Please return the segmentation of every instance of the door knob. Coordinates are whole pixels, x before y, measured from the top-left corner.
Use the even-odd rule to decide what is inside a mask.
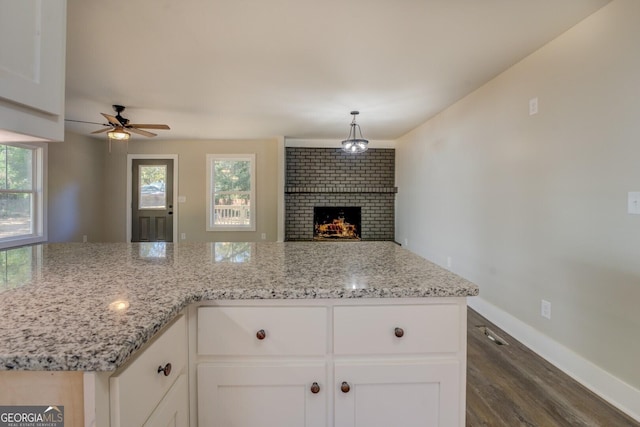
[[[398,327],[396,327],[394,331],[395,336],[399,338],[403,337],[404,333],[404,330],[402,328]]]
[[[264,329],[260,329],[262,330],[257,331],[256,335],[257,339],[262,340],[266,337],[266,333]]]
[[[164,367],[160,366],[158,368],[157,372],[159,373],[163,372],[164,376],[169,376],[172,368],[171,363],[167,363]]]
[[[320,387],[318,383],[316,382],[314,382],[311,387],[310,389],[313,394],[315,394],[319,393],[320,389]]]
[[[342,388],[340,388],[343,393],[348,393],[350,390],[350,385],[345,381],[346,382],[342,382],[341,387]]]

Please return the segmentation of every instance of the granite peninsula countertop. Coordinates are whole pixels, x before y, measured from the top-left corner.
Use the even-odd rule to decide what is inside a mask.
[[[345,242],[217,243],[82,243],[47,244],[0,251],[0,358],[0,370],[48,370],[113,371],[189,304],[202,300],[345,298],[393,298],[471,296],[478,294],[478,286],[390,242]]]

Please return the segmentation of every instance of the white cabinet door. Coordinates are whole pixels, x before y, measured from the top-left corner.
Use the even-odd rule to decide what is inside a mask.
[[[221,365],[213,364],[199,364],[197,371],[199,427],[256,427],[326,427],[327,398],[326,369],[324,362],[304,365],[271,365],[264,363],[252,365]],[[315,394],[312,390],[315,382],[319,388]]]
[[[23,135],[17,140],[24,141],[44,139],[62,140],[64,135],[64,95],[65,73],[66,19],[66,0],[0,0],[0,129]]]
[[[0,97],[56,116],[62,113],[64,66],[66,9],[64,0],[24,0],[20,1],[0,0],[0,52],[4,52],[0,57]]]
[[[411,362],[359,363],[355,362],[336,362],[334,387],[335,399],[335,427],[387,427],[391,426],[414,427],[456,427],[460,426],[459,378],[460,366],[457,361],[427,362]]]
[[[181,375],[176,382],[165,396],[158,406],[144,425],[144,427],[189,427],[188,416],[189,409],[188,398],[188,391],[186,375]]]

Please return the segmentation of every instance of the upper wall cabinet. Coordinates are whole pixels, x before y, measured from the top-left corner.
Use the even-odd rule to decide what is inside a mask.
[[[64,96],[66,29],[66,0],[0,0],[0,129],[11,132],[52,140],[62,140],[64,133]]]

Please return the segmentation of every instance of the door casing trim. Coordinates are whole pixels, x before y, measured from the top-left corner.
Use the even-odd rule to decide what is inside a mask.
[[[177,202],[178,198],[178,154],[127,154],[127,176],[126,209],[126,241],[131,243],[131,237],[132,229],[131,224],[132,216],[131,212],[132,202],[132,168],[133,160],[140,159],[169,159],[173,160],[173,207],[173,242],[178,242],[178,223],[179,207]]]

